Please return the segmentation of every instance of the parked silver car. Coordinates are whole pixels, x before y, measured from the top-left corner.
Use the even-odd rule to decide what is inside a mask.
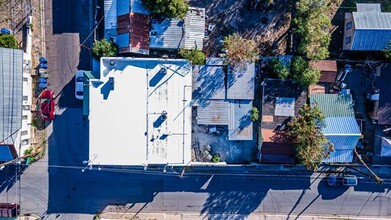
[[[83,86],[84,76],[84,72],[82,70],[78,70],[76,73],[75,78],[75,97],[80,100],[83,100]]]

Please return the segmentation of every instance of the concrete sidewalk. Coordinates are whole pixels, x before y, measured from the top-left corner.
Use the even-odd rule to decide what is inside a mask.
[[[202,214],[192,213],[185,213],[181,212],[182,213],[119,213],[103,213],[99,215],[99,219],[105,220],[118,219],[124,219],[156,220],[187,220],[210,219],[237,219],[260,220],[286,220],[290,219],[311,220],[316,220],[320,219],[325,220],[344,220],[348,219],[363,220],[380,220],[391,219],[384,217],[356,216],[349,216],[345,215],[341,216],[327,215],[289,215],[279,214],[257,213],[253,213],[249,215],[244,215],[236,214],[238,215],[212,214],[206,215]]]

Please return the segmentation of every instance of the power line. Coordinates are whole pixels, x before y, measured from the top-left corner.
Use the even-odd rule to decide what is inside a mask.
[[[306,175],[285,174],[261,173],[221,173],[199,172],[186,172],[186,176],[185,174],[184,177],[189,176],[212,176],[210,175],[218,176],[222,176],[245,177],[267,177],[270,179],[282,179],[277,177],[286,177],[290,179],[298,180],[302,180],[309,179],[315,180],[319,178],[318,176]],[[145,170],[137,168],[119,168],[107,167],[101,166],[100,170],[92,168],[91,172],[92,171],[119,173],[137,174],[141,174],[159,176],[164,176],[181,177],[181,173],[171,168],[171,172],[167,172],[156,170]],[[34,164],[34,166],[46,167],[53,168],[66,169],[81,170],[86,166],[79,166],[57,165],[51,165],[39,164],[39,162]],[[24,164],[20,164],[20,166],[28,166]],[[382,179],[387,180],[387,184],[390,179]]]

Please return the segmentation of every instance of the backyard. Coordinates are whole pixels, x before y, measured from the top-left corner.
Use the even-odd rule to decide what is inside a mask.
[[[207,16],[206,23],[207,31],[209,36],[206,40],[204,50],[207,56],[217,56],[221,47],[222,39],[226,36],[235,32],[238,32],[247,38],[256,40],[261,50],[261,53],[265,55],[278,54],[284,54],[288,52],[289,29],[291,21],[291,15],[292,5],[290,0],[275,0],[273,5],[267,5],[263,3],[256,4],[257,1],[247,0],[217,0],[213,1],[203,0],[190,0],[190,6],[195,7],[205,7]]]

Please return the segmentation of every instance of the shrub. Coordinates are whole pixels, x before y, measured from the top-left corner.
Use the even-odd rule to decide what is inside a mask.
[[[259,58],[259,50],[255,41],[253,40],[246,39],[242,37],[237,33],[228,36],[224,38],[224,47],[227,51],[226,58],[227,65],[228,64],[234,67],[237,66],[243,66],[246,62],[251,63],[256,62]]]
[[[95,57],[99,59],[101,57],[114,57],[118,55],[118,47],[114,42],[103,39],[95,42],[93,44],[92,52]]]
[[[284,65],[282,63],[278,58],[276,58],[272,60],[270,64],[271,68],[271,69],[277,78],[282,79],[287,79],[290,74],[289,69]]]
[[[15,49],[19,48],[18,47],[18,46],[17,42],[14,36],[9,34],[1,34],[0,37],[0,47]]]
[[[256,107],[252,107],[251,114],[251,121],[253,121],[253,122],[258,120],[259,118],[259,112],[257,108]]]
[[[221,158],[220,154],[215,154],[213,155],[211,161],[212,159],[212,162],[216,163],[220,162]]]
[[[180,49],[179,54],[184,58],[188,60],[194,65],[201,65],[205,63],[205,55],[203,52],[196,49],[189,49],[191,50],[185,49]]]

